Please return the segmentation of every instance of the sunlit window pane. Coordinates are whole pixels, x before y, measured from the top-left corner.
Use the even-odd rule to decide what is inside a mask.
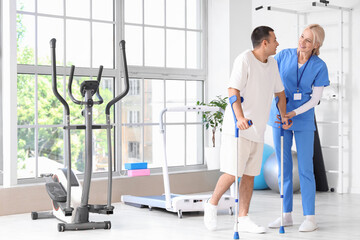
[[[63,0],[50,0],[52,1],[46,0],[37,0],[38,5],[37,5],[39,14],[40,13],[58,15],[63,15],[64,13],[64,11]]]
[[[198,101],[202,102],[203,88],[203,82],[201,81],[186,81],[186,97],[187,97],[186,101],[186,105],[190,105],[192,106],[196,105],[197,101]],[[202,117],[201,113],[193,112],[187,112],[186,115],[187,122],[202,122]]]
[[[56,55],[57,65],[63,65],[64,53],[64,24],[63,19],[44,17],[38,17],[38,65],[51,65],[50,46],[49,42],[53,38],[57,39],[56,46]]]
[[[125,10],[124,12],[125,18],[125,22],[128,23],[141,23],[143,22],[142,15],[142,0],[125,0],[124,3]]]
[[[63,129],[59,127],[57,128],[40,128],[39,131],[38,147],[39,151],[38,164],[38,178],[42,174],[49,173],[53,173],[59,168],[63,168],[64,150]]]
[[[93,120],[94,124],[106,124],[106,117],[105,110],[107,103],[111,101],[114,97],[113,78],[104,78],[104,76],[101,80],[99,88],[100,95],[103,99],[104,100],[103,104],[99,105],[94,105],[93,110]],[[96,95],[94,95],[94,101],[98,101],[98,99]],[[113,112],[112,110],[111,113]]]
[[[164,159],[163,150],[164,145],[163,144],[163,135],[160,134],[159,128],[158,124],[154,126],[144,126],[144,162],[148,162],[148,168],[152,168],[161,167],[163,164]]]
[[[98,67],[102,65],[106,68],[114,68],[114,62],[113,58],[114,54],[114,28],[113,24],[99,23],[93,23],[93,43],[92,41],[93,47],[93,66],[94,68]]]
[[[90,16],[90,0],[66,0],[66,15],[69,16],[81,18],[89,18]]]
[[[144,0],[144,11],[145,21],[144,19],[145,24],[150,25],[154,25],[163,26],[164,24],[164,0]]]
[[[144,122],[147,123],[158,123],[159,121],[159,116],[160,112],[164,107],[164,81],[160,80],[149,80],[145,79],[144,82]]]
[[[141,131],[142,127],[136,126],[129,127],[125,126],[123,127],[122,128],[122,159],[123,169],[125,163],[129,163],[142,162],[142,152],[141,135]]]
[[[125,25],[125,31],[126,49],[128,65],[138,65],[142,66],[143,64],[143,40],[142,27],[132,26]]]
[[[100,130],[94,130],[93,133],[93,160],[94,166],[93,171],[96,172],[101,172],[108,171],[108,156],[109,158],[108,152],[107,131],[108,130],[102,129]],[[114,169],[114,146],[112,143],[112,161],[113,171]],[[113,129],[111,135],[113,142],[114,131],[113,133]]]
[[[172,107],[184,106],[185,104],[185,81],[169,80],[167,81],[166,82],[166,106],[167,108]],[[170,112],[166,114],[166,122],[168,123],[170,122],[175,123],[184,122],[185,118],[185,113],[183,112]]]
[[[17,79],[17,111],[18,125],[27,125],[34,124],[35,122],[35,77],[34,75],[30,75],[18,74]]]
[[[63,106],[60,102],[54,95],[52,89],[52,83],[51,76],[38,75],[38,123],[41,125],[46,125],[63,124]],[[62,85],[63,78],[58,76],[57,81],[58,87],[58,91],[62,96],[63,83]]]
[[[71,155],[73,160],[72,163],[72,170],[77,173],[83,173],[85,169],[85,131],[83,130],[72,130],[71,133]],[[71,123],[74,124],[76,123]]]
[[[186,164],[189,165],[195,165],[202,164],[203,162],[203,152],[202,148],[203,144],[203,126],[201,125],[187,125],[186,128]]]
[[[66,32],[66,44],[67,48],[66,49],[67,65],[74,65],[78,67],[90,67],[90,23],[86,21],[70,20],[65,21],[67,25]],[[81,31],[78,30],[81,29]]]
[[[167,158],[168,166],[184,166],[185,164],[185,126],[183,125],[167,125],[166,128],[166,142]]]
[[[187,34],[187,68],[200,69],[202,64],[201,61],[202,52],[201,41],[201,33],[188,31]]]
[[[93,160],[93,172],[103,172],[108,170],[108,154],[107,135],[107,131],[104,129],[97,130],[93,130],[93,136],[92,140],[93,154],[92,156]],[[85,158],[86,160],[85,152],[85,130],[71,130],[71,144],[72,166],[72,170],[76,173],[83,173],[85,170]],[[114,145],[112,145],[112,157],[113,155],[112,164],[114,170]],[[114,129],[112,129],[111,136],[114,142]]]
[[[145,66],[149,66],[164,67],[164,30],[159,28],[154,28],[146,27],[145,30],[145,39],[144,37],[145,45]]]
[[[17,166],[17,176],[19,179],[24,178],[31,178],[35,177],[36,166],[35,157],[35,129],[33,128],[18,128],[17,134],[18,140],[17,155],[18,153]]]
[[[83,109],[83,106],[81,105],[76,104],[72,102],[68,94],[66,94],[66,101],[68,102],[70,109],[70,118],[71,124],[84,124],[84,118],[81,113]],[[82,82],[91,79],[88,77],[84,77],[74,76],[73,79],[71,90],[72,90],[72,94],[75,98],[76,99],[82,101],[84,100],[82,96],[80,91],[80,87]],[[66,89],[68,89],[68,84],[69,80],[67,76]],[[76,73],[76,68],[75,70],[75,75]],[[60,93],[60,88],[59,91]]]
[[[184,68],[185,66],[185,33],[184,31],[176,30],[172,30],[168,29],[166,32],[166,36],[167,40],[166,45],[166,65],[167,67],[180,68]]]
[[[142,104],[141,102],[142,96],[141,80],[137,79],[130,79],[130,83],[129,84],[132,89],[131,92],[136,94],[128,94],[122,101],[122,117],[123,123],[141,123],[142,121]]]
[[[20,64],[35,64],[35,17],[33,16],[18,14],[17,17],[17,63]]]
[[[171,27],[177,27],[184,28],[185,26],[185,0],[166,0],[166,26]]]
[[[187,28],[196,29],[200,29],[201,27],[201,0],[187,0]]]
[[[35,0],[19,0],[15,1],[17,2],[17,10],[19,11],[23,11],[34,12],[35,10]]]
[[[111,0],[92,0],[92,18],[95,19],[112,21],[114,20],[113,7],[114,9],[113,2],[115,1]]]

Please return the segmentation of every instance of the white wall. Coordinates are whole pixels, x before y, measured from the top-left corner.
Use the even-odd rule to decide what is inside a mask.
[[[209,31],[208,34],[208,79],[205,86],[205,101],[209,102],[217,96],[220,95],[224,97],[228,96],[227,87],[227,83],[229,79],[234,59],[242,52],[247,49],[251,49],[251,40],[250,38],[252,30],[251,7],[251,0],[208,0],[208,17],[209,21],[208,26]],[[216,135],[216,145],[220,145],[220,138],[218,132]],[[207,137],[208,141],[205,141],[206,146],[211,144],[211,137]]]
[[[211,100],[214,96],[221,94],[226,97],[226,83],[229,78],[234,58],[241,52],[251,47],[250,36],[252,29],[260,25],[266,25],[273,28],[280,44],[278,50],[291,47],[297,47],[298,35],[307,24],[318,23],[322,25],[326,32],[326,38],[320,56],[327,64],[331,83],[336,83],[339,66],[338,48],[339,42],[339,30],[338,25],[340,16],[338,11],[330,11],[317,7],[314,13],[314,7],[310,7],[312,0],[295,1],[275,0],[232,1],[228,0],[209,0],[209,59],[208,68],[207,99]],[[360,20],[360,0],[332,0],[330,4],[354,9],[351,14],[344,12],[344,77],[345,81],[344,98],[344,160],[344,192],[360,193],[360,164],[357,160],[360,156],[359,143],[360,143],[358,120],[360,116],[358,108],[359,97],[356,93],[360,90],[360,84],[357,80],[360,76],[359,65],[360,61],[356,57],[360,55],[358,43],[360,39],[360,30],[357,24]],[[336,121],[338,117],[338,101],[323,101],[315,108],[318,121],[332,120]],[[320,139],[323,145],[338,145],[338,128],[336,124],[329,125],[319,124]],[[323,153],[327,170],[338,170],[338,149],[323,149]],[[262,5],[298,10],[311,10],[309,14],[297,18],[296,14],[292,14],[265,10],[255,11],[255,7]],[[338,189],[338,174],[328,173],[329,186]],[[267,129],[265,143],[272,145],[272,136],[271,129]],[[326,94],[331,94],[331,88],[336,89],[336,85],[326,89]]]
[[[349,168],[351,169],[349,173],[350,175],[350,192],[355,193],[360,193],[360,151],[360,135],[359,137],[360,130],[360,126],[358,123],[360,118],[360,114],[359,107],[360,97],[358,93],[360,92],[360,68],[359,70],[360,62],[359,58],[360,54],[360,47],[358,43],[360,42],[360,30],[359,26],[360,18],[360,2],[356,1],[357,3],[353,6],[354,10],[352,12],[352,27],[351,25],[352,33],[351,44],[352,48],[350,52],[351,52],[352,66],[351,64],[352,79],[349,81],[352,83],[347,86],[348,92],[352,92],[351,97],[349,113],[351,114],[349,130],[349,146],[350,150],[349,152],[350,164]]]
[[[209,51],[207,92],[206,100],[211,100],[218,95],[227,96],[227,90],[226,85],[229,79],[233,62],[237,55],[247,49],[251,48],[251,42],[250,37],[252,30],[251,7],[251,0],[208,0],[209,14],[209,34],[208,47]]]
[[[356,144],[359,140],[355,133],[356,133],[353,113],[356,112],[355,105],[356,100],[355,89],[359,88],[358,84],[354,81],[359,74],[354,61],[358,50],[354,43],[359,42],[358,29],[351,24],[359,20],[359,1],[353,0],[346,1],[331,1],[332,5],[354,8],[354,11],[350,14],[344,10],[344,34],[343,43],[344,47],[343,51],[344,55],[344,106],[343,115],[344,129],[343,180],[343,192],[359,192],[359,185],[360,181],[354,171],[359,170],[359,166],[356,160],[359,155],[356,149]],[[253,7],[271,4],[271,6],[297,10],[306,10],[308,14],[299,18],[300,33],[307,24],[314,23],[319,23],[324,27],[326,34],[325,42],[321,50],[320,57],[327,63],[329,71],[329,75],[332,86],[325,89],[324,94],[328,94],[330,90],[337,90],[338,74],[340,64],[339,59],[339,50],[340,38],[339,29],[340,11],[327,9],[318,7],[317,8],[311,7],[311,1],[299,1],[292,3],[288,1],[280,0],[265,1],[263,0],[253,0]],[[265,23],[274,28],[279,40],[280,44],[279,50],[285,48],[297,46],[297,39],[293,37],[297,35],[297,23],[296,14],[286,13],[275,11],[260,10],[253,12],[253,27]],[[316,115],[318,121],[338,121],[338,101],[330,101],[322,100],[322,103],[316,107]],[[331,146],[338,145],[338,124],[318,124],[319,130],[320,140],[323,146]],[[338,149],[323,148],[323,153],[325,164],[327,170],[339,170]],[[338,179],[338,173],[328,173],[328,178],[329,186],[339,190],[341,189]]]

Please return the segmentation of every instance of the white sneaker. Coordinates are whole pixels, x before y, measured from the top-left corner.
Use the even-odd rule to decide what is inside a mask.
[[[266,232],[266,228],[262,226],[260,226],[256,224],[251,220],[249,216],[246,216],[242,217],[238,217],[238,231],[241,232],[255,233],[257,234],[264,233]]]
[[[301,224],[299,228],[299,232],[310,232],[316,230],[318,227],[315,221],[310,221],[312,220],[305,219],[305,221]]]
[[[204,204],[204,223],[207,229],[211,231],[212,231],[216,230],[217,224],[217,206],[213,205],[207,201]]]
[[[270,228],[280,228],[281,224],[281,219],[280,217],[275,220],[276,221],[271,222],[268,226]],[[283,217],[283,223],[284,227],[293,226],[293,222],[292,218],[289,218]]]

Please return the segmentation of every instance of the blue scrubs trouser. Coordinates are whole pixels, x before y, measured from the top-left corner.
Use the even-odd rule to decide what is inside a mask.
[[[315,199],[316,187],[313,166],[314,131],[298,131],[284,130],[284,212],[293,212],[293,163],[291,151],[293,135],[294,135],[296,144],[298,165],[303,211],[303,215],[315,215]],[[281,155],[280,129],[273,127],[273,137],[279,169],[278,180],[280,190],[281,187],[281,176],[280,167]]]

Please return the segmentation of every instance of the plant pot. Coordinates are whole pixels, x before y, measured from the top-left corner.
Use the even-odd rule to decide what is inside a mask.
[[[205,150],[205,162],[207,165],[207,169],[209,170],[213,170],[220,169],[220,147],[206,147]]]

